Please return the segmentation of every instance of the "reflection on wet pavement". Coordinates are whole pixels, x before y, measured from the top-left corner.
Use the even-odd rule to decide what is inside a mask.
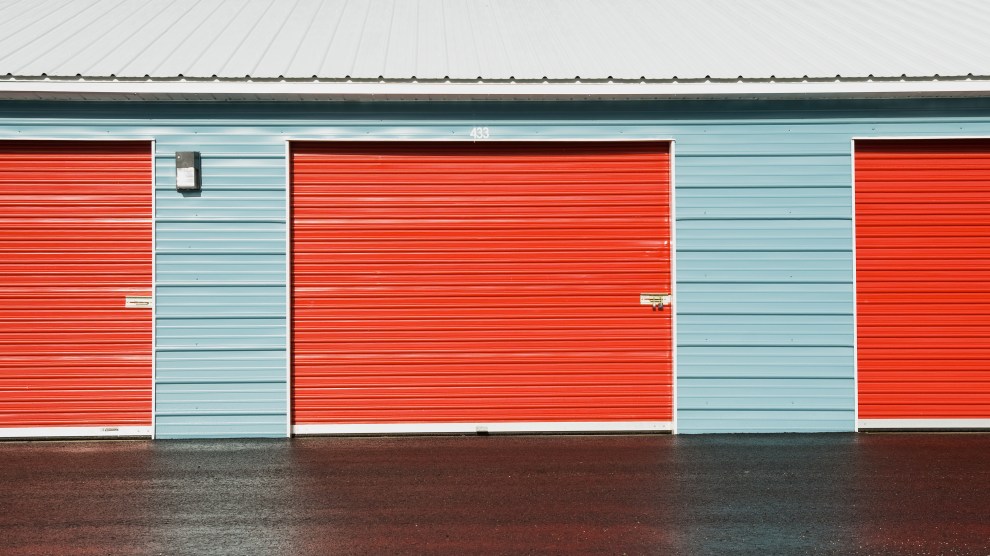
[[[396,438],[306,438],[290,440],[145,441],[0,443],[0,554],[363,554],[442,553],[769,554],[987,554],[990,550],[990,434],[919,434],[875,435],[829,434],[811,435],[418,437]]]

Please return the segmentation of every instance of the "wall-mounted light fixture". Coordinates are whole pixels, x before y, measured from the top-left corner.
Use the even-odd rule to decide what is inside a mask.
[[[183,152],[176,152],[176,190],[179,192],[194,192],[201,190],[201,158],[199,152],[191,151],[185,151]]]

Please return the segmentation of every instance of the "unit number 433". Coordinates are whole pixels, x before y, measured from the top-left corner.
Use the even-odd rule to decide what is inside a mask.
[[[475,140],[480,140],[489,139],[491,136],[491,132],[489,127],[473,127],[470,131],[470,136]]]

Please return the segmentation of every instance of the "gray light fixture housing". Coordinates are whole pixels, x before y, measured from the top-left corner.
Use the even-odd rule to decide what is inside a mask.
[[[199,152],[193,151],[185,151],[181,152],[176,152],[176,190],[179,192],[191,192],[200,191],[201,187],[201,157]]]

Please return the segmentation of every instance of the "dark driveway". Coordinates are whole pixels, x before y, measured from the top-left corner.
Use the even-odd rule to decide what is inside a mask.
[[[990,554],[990,434],[868,435],[810,435],[417,437],[409,438],[307,438],[291,440],[225,441],[0,442],[0,551],[5,554],[530,554],[730,554]]]

